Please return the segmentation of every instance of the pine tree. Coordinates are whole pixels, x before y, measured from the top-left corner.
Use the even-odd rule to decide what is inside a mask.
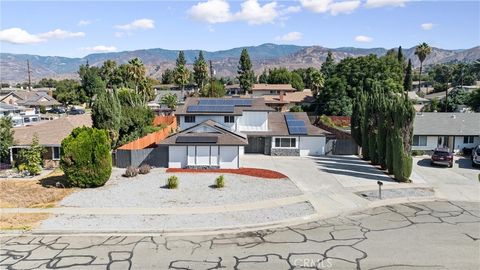
[[[258,82],[261,83],[266,83],[264,84],[268,83],[268,75],[266,69],[264,69],[262,73],[259,77]]]
[[[176,65],[177,67],[181,65],[185,66],[186,65],[186,61],[184,53],[184,51],[179,51],[178,57],[177,57],[176,61]]]
[[[325,62],[322,64],[321,69],[322,74],[327,78],[331,76],[333,74],[335,67],[335,65],[333,55],[331,51],[328,51],[328,53]]]
[[[411,59],[409,59],[408,62],[408,64],[405,71],[404,84],[403,82],[404,90],[407,92],[412,91],[412,78],[413,80],[412,73],[412,66]]]
[[[181,86],[181,91],[182,101],[184,97],[184,93],[185,85],[189,82],[190,74],[190,73],[186,66],[186,62],[184,54],[184,52],[180,50],[178,56],[176,60],[175,76],[175,83],[180,86]]]
[[[255,77],[253,72],[252,65],[247,49],[243,49],[240,57],[237,74],[238,74],[237,79],[239,80],[240,86],[245,93],[248,93],[249,90],[251,90],[254,80]]]
[[[200,51],[198,56],[195,60],[193,68],[194,70],[193,76],[196,83],[198,89],[203,89],[204,84],[208,77],[208,66],[204,58],[203,53],[204,52]]]
[[[92,125],[94,128],[107,130],[111,141],[112,148],[116,147],[119,138],[119,134],[121,126],[122,116],[122,109],[116,92],[110,93],[106,91],[103,91],[97,95],[97,98],[92,108]]]

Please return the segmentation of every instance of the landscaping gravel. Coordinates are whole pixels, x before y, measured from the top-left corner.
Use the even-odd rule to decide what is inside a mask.
[[[165,173],[165,169],[153,169],[149,174],[141,175],[131,178],[125,178],[120,175],[125,171],[116,169],[105,186],[98,188],[81,190],[63,199],[60,204],[61,206],[80,207],[154,207],[158,208],[171,207],[181,207],[210,206],[243,203],[301,195],[302,193],[290,179],[268,179],[232,174],[224,174],[226,187],[219,189],[214,188],[215,179],[221,174],[217,173]],[[171,174],[179,177],[179,188],[172,190],[165,188],[166,180]]]
[[[382,199],[392,199],[396,198],[415,197],[429,197],[434,196],[434,190],[427,188],[403,188],[401,189],[386,189],[382,190]],[[378,190],[368,191],[359,192],[356,194],[368,200],[373,201],[379,200],[378,196],[379,194]]]
[[[244,211],[202,214],[170,215],[67,215],[58,215],[42,222],[39,229],[48,230],[80,230],[84,231],[89,230],[93,231],[112,230],[112,229],[119,230],[179,230],[193,228],[233,227],[243,225],[249,225],[274,222],[285,219],[296,218],[315,213],[313,208],[308,202],[304,202],[278,207]]]

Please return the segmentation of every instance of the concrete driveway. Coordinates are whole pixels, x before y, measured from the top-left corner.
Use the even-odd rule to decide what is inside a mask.
[[[469,158],[455,157],[455,161],[453,167],[449,168],[445,166],[432,166],[430,163],[430,157],[426,156],[419,157],[414,157],[414,163],[412,177],[413,181],[424,181],[429,185],[437,189],[438,193],[437,194],[440,198],[460,200],[480,201],[480,184],[478,180],[479,169],[471,167],[471,162]]]

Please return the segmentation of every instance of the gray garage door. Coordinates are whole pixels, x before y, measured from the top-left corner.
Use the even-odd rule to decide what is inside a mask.
[[[248,145],[245,146],[244,152],[247,153],[264,153],[265,145],[265,138],[263,137],[257,137],[249,136],[248,139]]]

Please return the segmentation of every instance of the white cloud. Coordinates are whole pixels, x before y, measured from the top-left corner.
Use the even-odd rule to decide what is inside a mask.
[[[76,24],[79,26],[84,26],[88,25],[92,23],[92,21],[88,20],[81,20]]]
[[[128,30],[126,31],[141,29],[151,29],[155,28],[155,24],[154,20],[144,18],[142,19],[135,20],[130,23],[124,25],[120,25],[114,26],[117,28],[123,30]]]
[[[431,30],[435,25],[436,24],[430,23],[424,23],[420,25],[423,30]]]
[[[223,23],[235,21],[244,21],[251,25],[256,25],[268,23],[272,23],[283,16],[292,13],[299,12],[302,8],[299,6],[292,6],[286,7],[278,5],[274,0],[261,6],[258,0],[245,0],[241,3],[239,11],[235,12],[231,11],[229,3],[225,0],[206,0],[208,1],[197,3],[188,10],[188,14],[191,19],[196,21],[205,22],[210,24]]]
[[[275,40],[279,41],[290,42],[300,40],[302,37],[303,36],[301,32],[290,32],[286,34],[281,36],[276,37]]]
[[[386,6],[397,7],[401,7],[405,6],[405,4],[406,0],[367,0],[365,4],[365,7],[370,8],[377,8]]]
[[[85,47],[81,49],[85,51],[98,52],[112,52],[117,51],[117,48],[113,46],[97,45],[98,46],[89,47]]]
[[[191,7],[188,12],[191,19],[198,21],[204,21],[212,24],[216,23],[220,23],[227,22],[232,20],[232,15],[230,11],[230,7],[228,2],[224,0],[209,0],[206,2],[201,2]]]
[[[355,10],[360,7],[361,1],[359,0],[340,1],[324,0],[300,0],[300,2],[304,8],[316,13],[323,13],[330,12],[331,15],[337,15],[341,13],[349,14]]]
[[[72,37],[84,37],[86,33],[82,32],[71,32],[60,29],[55,29],[55,30],[44,33],[38,34],[38,38],[39,37],[43,39],[62,39]]]
[[[364,43],[368,43],[373,41],[373,38],[368,36],[360,35],[359,35],[355,37],[355,41],[358,42]]]
[[[24,30],[20,28],[8,28],[10,29],[1,30],[0,33],[0,41],[2,41],[15,44],[29,44],[41,42],[45,40],[38,37],[38,36],[31,34]]]
[[[352,12],[359,7],[361,2],[359,0],[356,0],[352,1],[345,1],[332,3],[329,7],[330,7],[330,12],[332,15],[336,15],[342,13],[348,14]]]
[[[11,28],[0,31],[0,40],[10,43],[17,44],[29,44],[42,42],[46,41],[50,39],[61,39],[73,37],[84,37],[86,33],[80,32],[71,32],[60,29],[56,29],[52,31],[47,32],[38,34],[31,34],[24,30],[20,28]]]

